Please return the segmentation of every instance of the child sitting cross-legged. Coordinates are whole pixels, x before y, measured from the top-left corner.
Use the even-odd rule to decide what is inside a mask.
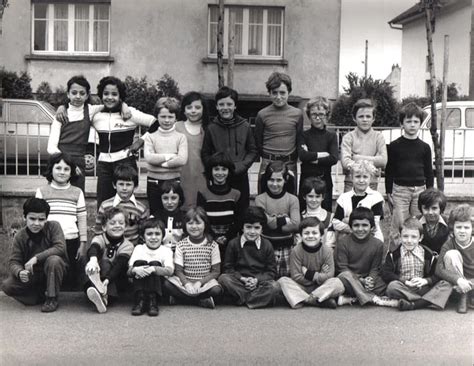
[[[135,247],[129,262],[128,275],[133,278],[134,296],[134,304],[131,313],[134,315],[141,315],[148,309],[148,316],[157,316],[159,312],[157,301],[157,297],[162,295],[162,280],[163,276],[170,276],[174,273],[173,253],[170,247],[161,244],[165,235],[165,227],[162,221],[155,218],[150,218],[141,223],[141,233],[146,243]]]
[[[274,251],[270,242],[261,236],[263,228],[266,224],[267,219],[264,211],[261,207],[250,206],[246,211],[242,219],[243,225],[243,234],[238,236],[230,241],[225,254],[224,273],[219,277],[219,281],[225,292],[231,296],[237,305],[247,305],[248,309],[260,308],[273,305],[276,295],[279,291],[278,284],[274,281],[276,274],[276,267]]]
[[[319,307],[336,308],[336,302],[332,297],[320,303],[318,296],[318,289],[325,281],[334,276],[334,267],[333,250],[322,244],[322,239],[324,232],[324,227],[321,221],[315,217],[307,217],[302,220],[300,227],[300,234],[303,241],[293,248],[290,257],[290,268],[291,278],[287,277],[281,277],[278,281],[285,297],[292,308],[299,308],[306,304]]]

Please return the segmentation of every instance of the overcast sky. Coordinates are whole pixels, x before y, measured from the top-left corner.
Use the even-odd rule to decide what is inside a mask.
[[[340,72],[339,76],[340,90],[347,85],[345,76],[351,71],[363,76],[364,72],[364,66],[362,62],[365,57],[365,40],[368,39],[368,73],[377,79],[385,79],[391,71],[392,65],[397,63],[401,66],[401,55],[402,31],[389,28],[388,21],[392,19],[418,2],[417,0],[342,0],[341,39]]]

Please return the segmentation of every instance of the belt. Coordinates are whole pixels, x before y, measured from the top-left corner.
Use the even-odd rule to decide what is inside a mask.
[[[295,150],[294,152],[288,155],[273,154],[264,152],[262,152],[262,157],[273,161],[280,161],[284,162],[293,161],[297,160],[297,153]]]

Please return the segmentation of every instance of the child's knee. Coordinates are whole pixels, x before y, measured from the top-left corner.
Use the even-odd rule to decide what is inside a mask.
[[[445,254],[444,259],[443,261],[445,265],[448,264],[461,263],[462,265],[462,256],[460,252],[458,250],[452,249],[453,250],[448,250]]]
[[[397,296],[399,291],[402,286],[402,284],[400,281],[396,280],[397,281],[391,281],[387,286],[386,291],[386,295],[390,297],[394,297]]]

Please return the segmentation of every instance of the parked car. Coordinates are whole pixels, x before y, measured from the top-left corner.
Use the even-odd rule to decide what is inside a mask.
[[[50,128],[56,112],[54,107],[49,103],[42,101],[27,99],[0,99],[0,165],[7,171],[16,171],[15,165],[18,165],[19,171],[26,170],[30,172],[38,173],[38,169],[44,167],[48,161],[47,145],[50,132]],[[94,173],[95,165],[95,142],[98,141],[95,130],[91,127],[89,138],[89,143],[85,157],[86,163],[86,174],[90,175]]]

